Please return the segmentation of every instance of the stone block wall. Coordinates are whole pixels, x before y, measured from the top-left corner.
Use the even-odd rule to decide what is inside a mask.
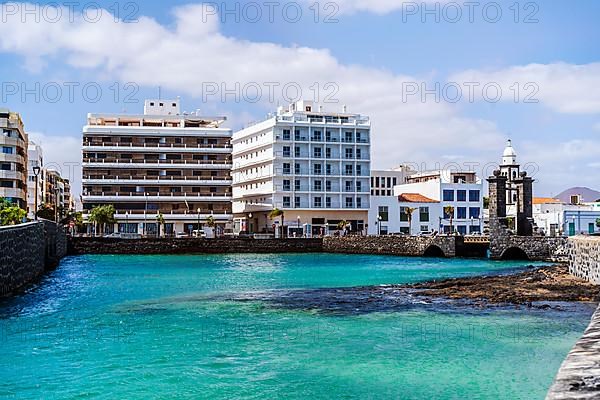
[[[569,260],[569,272],[573,275],[585,279],[590,282],[600,285],[600,237],[594,236],[576,236],[568,238]]]
[[[439,248],[445,257],[452,257],[456,256],[456,238],[449,236],[426,237],[406,236],[370,236],[366,237],[360,236],[348,236],[344,237],[327,237],[323,239],[323,251],[335,253],[364,254],[378,254],[408,256],[421,256],[425,255],[427,250],[432,248],[432,246]]]
[[[39,278],[44,272],[57,266],[60,260],[66,253],[66,237],[64,229],[49,221],[30,223],[7,227],[0,227],[0,297],[7,296]]]
[[[217,238],[213,239],[193,238],[165,238],[129,239],[82,237],[71,237],[68,244],[68,253],[72,255],[89,254],[209,254],[232,253],[293,253],[320,252],[324,249],[322,239],[263,239],[241,238]]]
[[[490,241],[490,258],[495,259],[501,259],[506,256],[506,252],[512,249],[519,249],[523,251],[530,260],[537,260],[559,262],[566,262],[568,257],[567,239],[559,237],[546,237],[526,236],[506,235],[499,235],[491,236]]]

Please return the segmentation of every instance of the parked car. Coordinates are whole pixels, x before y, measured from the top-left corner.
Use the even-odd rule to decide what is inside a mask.
[[[193,230],[192,233],[192,237],[196,237],[196,238],[200,237],[201,238],[205,238],[206,236],[206,232],[203,230]]]
[[[229,228],[225,228],[227,229],[224,229],[223,234],[224,237],[234,237],[235,235],[233,229]]]
[[[114,232],[116,233],[112,233],[104,235],[105,238],[121,238],[121,235],[122,234]]]
[[[175,234],[176,238],[184,238],[190,236],[187,233],[183,232],[179,232]]]

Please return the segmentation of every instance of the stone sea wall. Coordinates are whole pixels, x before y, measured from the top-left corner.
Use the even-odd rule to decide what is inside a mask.
[[[490,258],[495,259],[503,259],[507,254],[506,252],[514,251],[514,249],[519,249],[523,251],[530,260],[538,260],[562,262],[566,262],[568,257],[568,252],[567,239],[560,237],[517,236],[513,235],[506,235],[503,234],[490,237]]]
[[[8,296],[39,278],[44,272],[56,267],[62,257],[66,256],[67,244],[66,235],[64,229],[49,221],[36,222],[7,227],[0,227],[0,297]]]
[[[69,238],[68,253],[72,255],[89,254],[209,254],[232,253],[294,253],[317,252],[323,251],[322,239],[264,239],[242,238],[217,238],[213,239],[193,238],[175,238],[131,239],[80,237]]]
[[[323,239],[323,249],[325,252],[355,254],[376,254],[410,256],[421,256],[425,255],[451,257],[456,256],[456,238],[448,236],[429,237],[403,236],[370,236],[366,237],[358,236],[347,236],[345,237],[327,237]]]
[[[590,282],[600,285],[600,237],[594,236],[575,236],[568,239],[569,257],[569,272],[573,275],[585,279]]]
[[[578,399],[583,400],[600,399],[600,306],[593,316],[591,322],[583,335],[576,344],[563,362],[554,382],[547,395],[546,400]]]

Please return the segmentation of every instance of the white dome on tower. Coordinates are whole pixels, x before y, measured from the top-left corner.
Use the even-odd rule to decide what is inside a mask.
[[[505,165],[516,165],[516,153],[513,147],[512,148],[512,143],[510,139],[509,139],[503,153],[503,157],[502,164]]]

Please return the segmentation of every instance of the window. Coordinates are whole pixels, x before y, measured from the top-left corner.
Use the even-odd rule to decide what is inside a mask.
[[[300,132],[299,130],[295,130],[294,139],[297,141],[299,141],[301,137],[300,136]]]
[[[320,164],[314,164],[313,167],[313,171],[314,175],[321,175],[322,173],[322,165]]]
[[[479,219],[480,215],[480,208],[478,207],[470,207],[469,210],[469,218]]]
[[[294,207],[296,208],[300,208],[301,206],[301,198],[299,196],[295,196],[294,201]]]
[[[327,147],[326,150],[326,158],[330,158],[332,157],[331,154],[331,148]]]
[[[428,232],[429,230],[429,226],[427,225],[420,225],[420,231],[423,232]]]
[[[283,180],[283,190],[286,191],[290,191],[291,189],[291,181],[289,180]]]
[[[353,132],[346,131],[345,134],[345,142],[352,142],[353,140]]]
[[[458,227],[457,225],[457,230],[460,235],[466,235],[467,229],[467,227],[465,226],[459,225]]]
[[[283,140],[290,140],[291,138],[291,133],[289,129],[284,129],[283,132]]]
[[[328,175],[332,175],[332,168],[331,164],[326,164],[326,174]]]
[[[429,222],[429,207],[419,207],[419,218],[420,222]]]
[[[284,196],[283,199],[283,206],[284,208],[288,208],[291,207],[291,198],[288,196]]]
[[[301,150],[299,146],[295,146],[294,151],[295,158],[296,157],[300,157],[301,155]]]
[[[356,183],[356,192],[361,192],[362,190],[362,182],[358,181]]]
[[[353,182],[351,181],[345,181],[345,191],[347,192],[351,192],[353,189]]]
[[[452,190],[443,190],[443,200],[446,201],[454,201],[454,191]]]
[[[320,180],[315,180],[313,183],[313,190],[316,191],[322,191],[322,181]]]
[[[457,219],[466,219],[467,215],[467,208],[465,207],[457,207],[456,216]]]
[[[182,171],[180,170],[175,170],[171,171],[166,171],[166,176],[174,177],[178,177],[182,175]]]
[[[294,170],[295,170],[295,174],[300,174],[301,172],[301,168],[299,163],[295,163]]]
[[[291,174],[291,164],[289,163],[283,163],[283,174],[287,175]]]
[[[390,221],[389,220],[389,210],[388,206],[379,206],[378,209],[378,217],[380,217],[380,220],[386,222]]]
[[[345,175],[353,175],[353,166],[351,165],[345,165]]]
[[[321,158],[322,156],[322,148],[318,147],[317,147],[313,149],[313,157],[316,158]]]
[[[132,154],[121,154],[121,159],[130,159],[128,160],[132,159]]]
[[[322,136],[321,131],[314,131],[313,134],[313,140],[316,141],[320,141],[322,140]]]
[[[346,197],[345,200],[345,204],[346,208],[353,208],[353,203],[354,205],[353,198],[354,197]]]
[[[167,160],[180,160],[182,159],[182,155],[180,154],[167,154],[166,157]]]
[[[296,179],[294,183],[294,187],[295,191],[300,191],[301,189],[301,181],[297,179]]]
[[[2,153],[5,154],[12,154],[14,153],[14,149],[11,147],[6,147],[6,146],[2,148]]]
[[[0,165],[0,170],[9,171],[11,170],[11,164],[7,163],[3,163],[1,164]]]
[[[362,167],[361,165],[357,165],[356,168],[356,174],[357,176],[361,176],[362,174]]]
[[[13,181],[0,181],[0,187],[7,188],[13,188]]]
[[[325,200],[325,204],[326,208],[331,208],[332,206],[332,204],[331,197],[326,197]]]
[[[317,208],[321,208],[322,206],[322,198],[320,197],[314,197],[313,202],[313,207]]]
[[[457,201],[463,202],[466,201],[466,190],[457,190]]]
[[[472,202],[479,202],[480,200],[480,191],[478,190],[469,190],[469,201]]]
[[[121,137],[120,139],[120,143],[127,144],[131,144],[132,142],[132,138],[130,137]]]
[[[356,204],[357,208],[361,208],[362,206],[362,198],[358,197],[356,200]]]
[[[291,157],[291,150],[290,146],[283,146],[283,157]]]
[[[408,227],[400,227],[400,232],[404,234],[410,234],[410,228]]]
[[[351,148],[346,148],[345,151],[345,158],[348,159],[352,159],[353,157],[353,149]]]
[[[331,131],[326,131],[326,136],[325,134],[326,141],[331,141]]]
[[[470,233],[480,233],[481,229],[480,231],[480,226],[478,225],[474,225],[470,226]]]

